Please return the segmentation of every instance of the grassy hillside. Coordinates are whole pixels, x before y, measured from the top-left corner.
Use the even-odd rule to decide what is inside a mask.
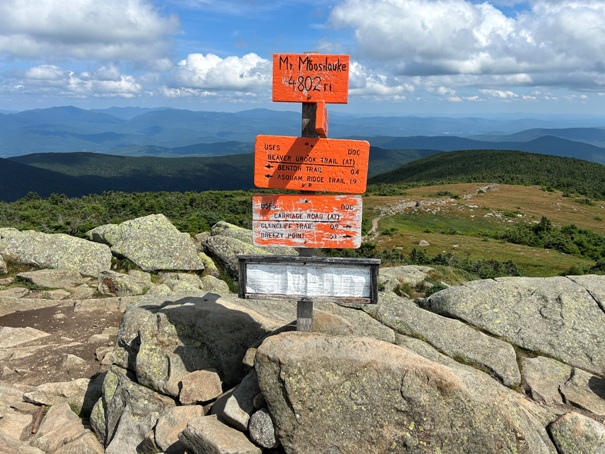
[[[25,196],[29,192],[35,192],[41,196],[46,197],[53,193],[77,196],[108,191],[142,192],[159,191],[247,190],[253,188],[254,153],[248,153],[206,157],[194,156],[181,157],[133,156],[122,156],[84,152],[78,153],[40,153],[9,158],[0,169],[0,174],[6,175],[4,179],[0,179],[0,200],[13,201]],[[372,147],[370,155],[369,175],[375,175],[398,167],[402,164],[437,153],[433,151],[415,150],[390,150]],[[192,147],[199,154],[201,147],[211,152],[218,144]],[[230,145],[234,151],[246,144],[235,142]],[[145,147],[149,154],[154,154],[154,147]],[[186,154],[191,150],[186,146],[179,154]]]
[[[6,160],[0,171],[6,174],[6,178],[0,179],[0,200],[13,201],[25,196],[29,192],[35,192],[44,198],[54,193],[67,195],[71,197],[108,191],[141,192],[158,191],[193,191],[249,189],[253,187],[253,153],[220,157],[159,158],[155,157],[128,157],[89,153],[42,153],[17,157]],[[19,169],[17,173],[10,169]]]
[[[79,196],[90,193],[96,192],[99,188],[91,181],[83,181],[77,177],[65,175],[48,169],[32,167],[18,162],[0,158],[0,200],[9,201],[13,201],[23,197],[30,192],[35,192],[40,194],[49,195],[53,192],[69,194],[73,196]],[[47,191],[51,188],[51,192]]]
[[[589,202],[584,197],[569,197],[559,191],[548,192],[537,186],[501,185],[482,182],[421,186],[407,189],[405,196],[364,196],[364,220],[368,226],[369,235],[366,239],[386,258],[401,256],[409,257],[415,250],[434,259],[429,264],[439,263],[444,265],[456,260],[496,260],[500,262],[512,261],[527,276],[549,276],[568,273],[601,272],[599,263],[605,258],[605,203]],[[543,234],[540,239],[535,232]]]
[[[605,166],[594,163],[571,158],[566,158],[514,151],[488,150],[468,150],[438,154],[408,163],[395,170],[374,177],[369,180],[369,184],[380,184],[401,185],[419,183],[471,182],[475,181],[527,185],[537,185],[552,189],[557,189],[567,193],[575,193],[597,199],[605,199]]]

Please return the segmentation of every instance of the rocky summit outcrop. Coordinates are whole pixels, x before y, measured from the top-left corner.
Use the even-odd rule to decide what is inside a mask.
[[[435,312],[465,321],[507,341],[513,345],[549,356],[577,367],[599,374],[605,373],[605,338],[602,334],[605,326],[605,315],[603,303],[605,299],[605,279],[595,276],[539,278],[516,277],[472,282],[439,292],[427,299],[423,306]]]
[[[326,301],[314,303],[313,333],[295,332],[296,301],[239,299],[218,276],[237,275],[237,253],[256,252],[249,231],[223,222],[193,238],[180,233],[189,255],[207,263],[203,268],[185,268],[180,247],[168,248],[161,232],[172,235],[173,228],[160,229],[145,238],[147,255],[161,255],[155,266],[141,258],[138,269],[119,269],[127,257],[132,268],[140,244],[134,232],[169,221],[156,216],[91,230],[90,238],[103,243],[79,239],[70,251],[76,264],[90,258],[88,245],[101,246],[114,258],[99,260],[84,272],[72,266],[26,259],[37,246],[35,233],[0,228],[0,453],[190,453],[516,453],[605,454],[605,331],[605,276],[581,276],[480,280],[446,288],[426,298],[410,299],[403,290],[421,291],[434,284],[435,271],[427,267],[404,266],[380,269],[378,304],[349,307]],[[31,430],[37,415],[43,416],[35,436]],[[66,241],[49,234],[45,241]],[[42,404],[51,408],[44,416]]]
[[[47,234],[30,231],[22,232],[11,228],[2,228],[0,232],[0,254],[6,263],[10,262],[22,265],[27,265],[39,268],[74,269],[84,275],[96,276],[99,272],[110,269],[112,256],[108,247],[64,234]]]
[[[170,270],[188,271],[193,270],[203,270],[204,266],[199,256],[193,240],[189,235],[179,232],[169,220],[163,215],[152,215],[120,223],[116,225],[104,225],[87,232],[87,237],[94,241],[99,241],[109,245],[114,255],[129,259],[145,271]]]
[[[221,221],[213,226],[209,235],[205,236],[202,241],[205,249],[230,276],[237,278],[239,274],[239,264],[237,256],[241,254],[262,255],[270,254],[291,255],[298,255],[297,251],[292,248],[263,248],[253,245],[252,231]]]
[[[467,368],[441,365],[426,359],[404,348],[368,338],[352,338],[301,333],[284,333],[267,339],[259,348],[256,359],[260,388],[275,422],[277,435],[286,452],[315,453],[322,452],[438,452],[484,453],[505,452],[548,453],[554,450],[541,417],[542,410],[483,374]]]

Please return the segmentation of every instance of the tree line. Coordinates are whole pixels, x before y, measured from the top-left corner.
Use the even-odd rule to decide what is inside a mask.
[[[605,200],[605,165],[576,159],[516,151],[486,150],[464,150],[437,154],[426,158],[415,160],[392,171],[373,177],[368,181],[371,185],[369,191],[389,193],[388,185],[399,187],[422,185],[480,182],[521,185],[538,185],[549,191],[559,190],[568,195],[577,194],[596,200]]]

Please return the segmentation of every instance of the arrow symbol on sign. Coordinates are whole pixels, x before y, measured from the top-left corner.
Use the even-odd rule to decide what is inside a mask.
[[[266,174],[265,177],[267,178],[271,178],[271,175],[270,174]]]
[[[345,225],[341,227],[344,228],[349,228],[349,229],[353,227],[350,225]]]
[[[344,238],[352,238],[352,236],[348,235],[343,235]]]
[[[268,163],[265,167],[265,168],[270,169],[274,167],[275,166],[273,166],[269,164]]]

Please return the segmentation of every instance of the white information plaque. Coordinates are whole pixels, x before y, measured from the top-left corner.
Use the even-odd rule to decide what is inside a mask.
[[[239,256],[240,264],[239,293],[241,298],[300,298],[323,299],[342,299],[354,302],[375,302],[377,277],[380,260],[374,259],[329,258],[321,257],[264,256]]]

